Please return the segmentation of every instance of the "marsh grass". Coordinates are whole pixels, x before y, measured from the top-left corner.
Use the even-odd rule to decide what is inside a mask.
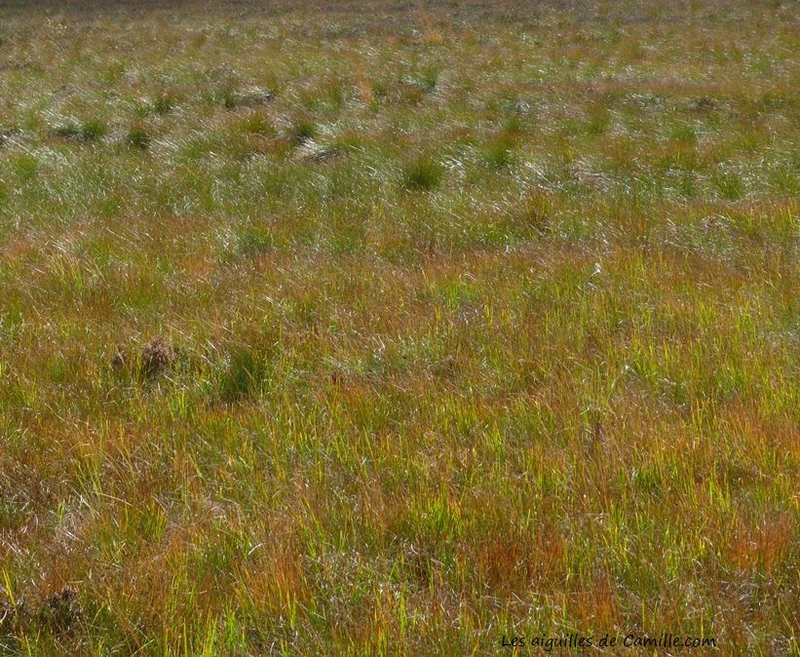
[[[0,41],[0,654],[286,655],[503,655],[502,635],[671,633],[714,637],[723,655],[796,655],[800,590],[798,261],[796,12],[790,3],[696,3],[470,3],[315,3],[144,4],[14,3],[3,8]]]
[[[486,148],[484,156],[485,161],[488,166],[498,169],[503,169],[510,168],[514,163],[514,158],[513,151],[516,140],[511,132],[505,132],[490,143]]]
[[[428,156],[421,156],[403,164],[401,184],[407,190],[433,191],[440,186],[446,169],[436,160]]]
[[[304,117],[296,119],[290,126],[288,132],[289,139],[296,145],[301,145],[313,139],[318,133],[318,129],[316,124],[313,119]]]
[[[141,150],[146,150],[149,146],[152,140],[151,136],[144,127],[133,126],[129,129],[125,137],[125,143],[130,147]]]
[[[237,249],[239,253],[245,256],[253,256],[265,253],[272,249],[275,241],[272,232],[268,228],[257,226],[248,226],[239,230],[236,235]]]
[[[137,113],[142,117],[147,117],[151,115],[158,115],[163,116],[172,113],[178,105],[178,100],[177,95],[171,92],[166,92],[157,95],[137,105]]]
[[[91,119],[79,122],[72,120],[57,124],[52,130],[52,135],[69,140],[89,142],[96,141],[103,138],[108,133],[108,126],[103,122],[96,119]]]

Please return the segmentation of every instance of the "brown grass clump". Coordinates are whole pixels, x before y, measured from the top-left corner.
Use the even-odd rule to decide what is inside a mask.
[[[176,353],[174,348],[167,342],[163,336],[155,336],[145,343],[140,349],[133,351],[120,345],[110,359],[110,365],[114,371],[120,373],[133,370],[137,374],[147,378],[153,378],[168,372],[176,361]]]
[[[0,637],[13,634],[19,631],[19,617],[21,610],[8,602],[4,601],[0,603]]]
[[[55,634],[71,634],[83,620],[84,616],[81,606],[77,598],[77,591],[70,586],[66,586],[58,592],[52,594],[45,599],[40,610],[39,619],[41,624]]]
[[[359,100],[366,105],[372,105],[375,101],[375,95],[372,84],[367,76],[364,72],[360,64],[356,63],[355,66],[356,89],[358,93]]]
[[[175,354],[174,350],[166,341],[162,336],[156,336],[150,340],[142,347],[141,356],[141,370],[143,374],[150,377],[165,373],[175,361]]]
[[[437,46],[445,43],[445,39],[444,35],[434,19],[429,12],[421,8],[419,10],[419,19],[423,29],[423,39],[425,44]]]

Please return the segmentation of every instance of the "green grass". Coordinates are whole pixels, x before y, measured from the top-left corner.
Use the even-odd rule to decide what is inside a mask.
[[[797,9],[787,2],[631,3],[391,3],[369,3],[106,4],[11,3],[0,18],[0,647],[2,655],[471,655],[512,654],[502,638],[638,634],[713,637],[723,655],[798,655],[800,589],[800,315]]]
[[[402,186],[409,190],[433,191],[440,185],[444,175],[444,169],[441,164],[430,158],[423,157],[415,159],[405,164],[403,168],[402,181]]]
[[[151,137],[145,129],[140,127],[132,127],[128,132],[125,139],[126,142],[130,147],[142,150],[146,150],[149,146],[151,141]]]
[[[100,139],[106,135],[107,131],[105,124],[97,120],[87,120],[82,122],[69,121],[61,123],[54,127],[53,132],[55,136],[70,140],[91,142]]]

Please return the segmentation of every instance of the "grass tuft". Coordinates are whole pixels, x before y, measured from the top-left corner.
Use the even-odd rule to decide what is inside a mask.
[[[172,113],[178,105],[178,99],[176,95],[170,92],[159,94],[139,104],[137,111],[140,116],[145,117],[152,115],[164,116]]]
[[[484,158],[487,165],[496,169],[503,169],[511,167],[514,162],[513,150],[515,143],[514,137],[509,133],[504,133],[489,144],[485,151]]]
[[[168,344],[164,338],[160,336],[156,336],[143,345],[141,352],[140,363],[140,373],[146,377],[151,378],[166,373],[176,360],[175,350]]]
[[[404,188],[408,190],[427,191],[433,191],[439,187],[444,176],[445,168],[436,159],[424,156],[405,163],[402,170],[402,179],[401,183]]]
[[[151,142],[151,136],[143,127],[131,127],[125,137],[125,142],[129,147],[140,150],[146,150],[149,146]]]
[[[57,635],[74,633],[76,627],[83,619],[83,613],[77,598],[77,591],[70,587],[65,587],[61,590],[47,597],[40,610],[38,619],[41,626]]]
[[[291,124],[288,133],[290,140],[296,145],[301,145],[315,138],[318,133],[317,125],[311,119],[305,118],[299,118]]]
[[[68,140],[88,142],[100,140],[108,133],[108,127],[103,121],[91,119],[81,122],[73,121],[69,121],[56,125],[52,131],[53,135]]]
[[[237,127],[242,133],[256,135],[262,137],[274,137],[276,134],[276,130],[272,122],[268,116],[261,111],[257,110],[239,122]]]
[[[237,231],[236,235],[237,251],[246,258],[263,254],[273,249],[274,245],[274,237],[272,232],[268,228],[257,226],[248,226]]]
[[[258,397],[264,391],[264,386],[268,383],[270,375],[269,356],[265,350],[248,345],[237,345],[230,350],[227,361],[218,377],[216,384],[216,393],[219,400],[226,404],[230,404]]]

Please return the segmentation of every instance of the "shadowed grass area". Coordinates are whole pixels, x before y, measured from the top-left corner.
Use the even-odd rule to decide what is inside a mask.
[[[569,635],[712,638],[723,655],[797,654],[800,542],[800,387],[797,10],[790,2],[631,2],[299,3],[4,3],[0,32],[0,654],[419,655],[510,654],[502,638],[544,639]],[[624,651],[644,655],[659,649],[637,645]]]

